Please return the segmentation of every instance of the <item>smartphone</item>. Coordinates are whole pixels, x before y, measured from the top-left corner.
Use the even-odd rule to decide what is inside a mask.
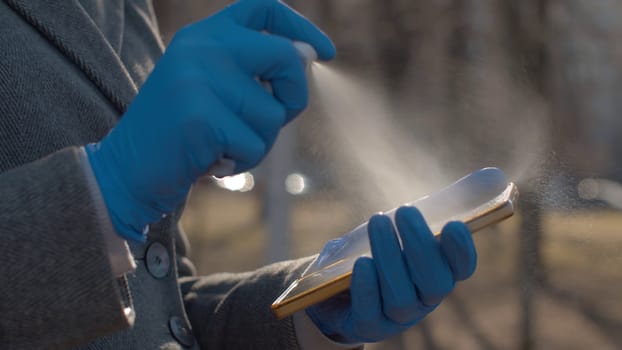
[[[499,168],[484,168],[466,176],[438,191],[408,204],[417,207],[422,213],[434,235],[440,234],[441,229],[447,222],[456,220],[464,222],[473,233],[486,227],[511,217],[514,213],[518,190],[515,184],[507,181],[505,174]],[[273,303],[271,307],[273,312],[279,320],[349,289],[354,262],[360,257],[371,255],[367,233],[367,223],[336,239],[329,241],[322,251],[310,265]],[[396,208],[386,213],[393,221]]]

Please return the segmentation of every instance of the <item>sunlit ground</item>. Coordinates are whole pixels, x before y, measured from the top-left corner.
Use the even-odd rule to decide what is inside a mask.
[[[612,211],[578,211],[568,212],[545,212],[543,245],[544,275],[548,282],[536,292],[533,323],[535,349],[618,349],[622,348],[622,276],[622,233],[622,214]],[[519,242],[518,224],[521,217],[517,216],[510,221],[489,230],[477,233],[475,237],[479,253],[478,270],[473,278],[460,284],[452,296],[423,323],[400,338],[368,349],[520,349],[520,284],[517,276],[519,260],[518,252]],[[203,185],[195,188],[182,222],[193,245],[192,257],[200,272],[204,274],[219,271],[243,271],[263,265],[266,261],[264,246],[266,239],[261,201],[256,192],[234,193],[216,187]],[[327,240],[354,227],[353,217],[360,217],[360,213],[353,213],[348,203],[328,194],[314,194],[292,202],[292,247],[290,257],[300,257],[316,253]]]

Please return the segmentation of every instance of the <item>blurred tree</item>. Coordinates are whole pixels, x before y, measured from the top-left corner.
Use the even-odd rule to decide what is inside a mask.
[[[399,90],[403,89],[405,74],[408,65],[411,64],[411,48],[413,31],[408,27],[407,23],[413,20],[410,10],[414,7],[417,1],[384,0],[386,1],[372,1],[370,10],[374,17],[374,31],[378,58],[382,71],[382,75],[389,90]]]
[[[598,175],[622,180],[621,164],[615,160],[621,148],[619,135],[622,128],[622,119],[619,115],[622,104],[622,76],[619,68],[621,60],[619,35],[622,31],[622,24],[619,20],[622,4],[617,1],[601,1],[595,2],[578,0],[576,1],[551,1],[549,10],[551,14],[552,28],[550,39],[551,54],[555,63],[550,66],[553,77],[552,86],[556,113],[554,114],[557,130],[556,144],[560,157],[569,162],[579,177]]]
[[[508,48],[510,54],[514,59],[509,68],[514,76],[523,76],[530,89],[547,101],[550,101],[549,41],[548,0],[530,0],[528,1],[505,1],[503,11],[505,18]],[[541,195],[543,191],[542,184],[537,178],[542,175],[534,173],[535,177],[526,179],[519,185],[521,189],[521,217],[520,246],[517,265],[520,290],[520,304],[521,308],[519,336],[521,350],[533,350],[536,345],[534,332],[537,327],[534,307],[536,290],[541,284],[542,273],[544,269],[542,265],[542,200]]]

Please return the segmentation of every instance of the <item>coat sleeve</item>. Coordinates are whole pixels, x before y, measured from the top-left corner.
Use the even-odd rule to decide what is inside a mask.
[[[310,258],[273,264],[252,272],[235,274],[223,273],[202,277],[182,277],[180,283],[186,309],[194,333],[203,349],[300,349],[292,317],[277,321],[272,313],[270,306],[273,301],[303,270],[311,262]]]
[[[0,174],[0,267],[0,337],[3,349],[28,349],[63,348],[82,343],[115,331],[128,328],[133,323],[133,314],[127,284],[124,278],[116,278],[112,272],[97,205],[89,191],[88,177],[82,165],[84,154],[79,148],[71,147],[56,152],[46,157],[10,170]]]

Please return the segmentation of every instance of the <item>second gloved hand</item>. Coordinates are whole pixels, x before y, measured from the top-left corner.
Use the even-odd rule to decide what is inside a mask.
[[[439,239],[434,237],[419,211],[413,207],[401,207],[396,212],[395,221],[402,243],[401,247],[391,221],[387,216],[377,215],[371,218],[368,225],[370,244],[373,258],[362,257],[356,261],[353,272],[350,290],[307,309],[306,312],[322,332],[334,340],[346,343],[360,343],[381,341],[402,332],[420,321],[437,307],[442,300],[453,290],[456,282],[466,279],[474,272],[477,258],[470,232],[464,223],[452,222],[445,226]]]
[[[100,143],[87,145],[86,150],[115,228],[123,238],[142,240],[144,226],[159,220],[163,214],[171,212],[184,200],[192,184],[221,157],[235,161],[237,172],[245,171],[257,165],[269,150],[282,127],[304,109],[307,103],[307,85],[303,64],[291,40],[307,42],[316,50],[320,59],[330,59],[335,55],[334,47],[328,38],[310,22],[278,0],[242,0],[207,19],[184,28],[177,34],[119,123]],[[272,92],[267,92],[257,79],[270,83]]]

